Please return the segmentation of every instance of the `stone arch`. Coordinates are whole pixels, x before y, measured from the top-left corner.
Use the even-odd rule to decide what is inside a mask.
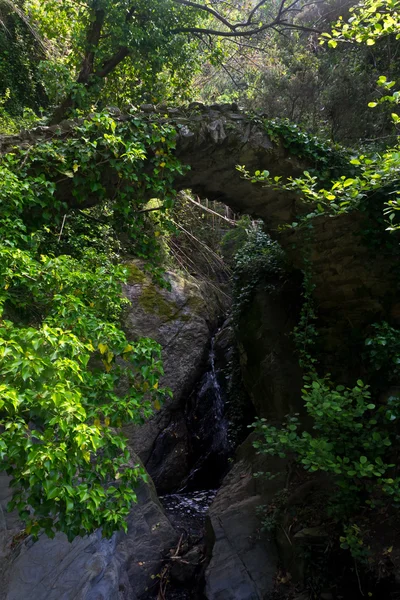
[[[350,332],[355,329],[360,330],[373,319],[382,319],[389,311],[396,312],[392,299],[395,281],[392,265],[387,257],[373,254],[364,242],[360,233],[365,225],[365,215],[358,211],[334,217],[323,215],[314,219],[312,236],[308,239],[303,228],[282,229],[282,225],[289,224],[310,209],[293,193],[277,191],[243,180],[235,165],[245,165],[249,172],[266,169],[274,175],[296,176],[309,166],[269,138],[260,119],[255,119],[239,111],[232,105],[216,105],[208,107],[195,103],[184,109],[144,106],[141,115],[155,117],[161,122],[168,122],[177,129],[177,156],[191,168],[176,183],[180,189],[189,188],[203,197],[220,200],[236,211],[263,219],[268,232],[282,244],[296,269],[303,269],[303,249],[307,246],[307,251],[312,267],[315,290],[314,294],[320,319],[324,348],[333,358],[333,363],[337,363],[337,354],[349,338]],[[0,152],[5,152],[15,145],[26,147],[50,138],[57,132],[65,136],[71,135],[72,125],[69,121],[50,127],[43,127],[15,136],[0,137]],[[57,191],[64,198],[68,197],[70,181],[66,181]],[[105,168],[105,184],[112,187],[116,181],[108,180]],[[88,198],[88,204],[94,204],[97,198]],[[131,118],[119,115],[122,120]]]

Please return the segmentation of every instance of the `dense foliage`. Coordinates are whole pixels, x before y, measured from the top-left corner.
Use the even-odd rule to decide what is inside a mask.
[[[286,118],[331,141],[349,144],[372,144],[380,148],[396,138],[390,116],[380,105],[373,113],[368,108],[368,102],[375,100],[377,93],[377,78],[384,73],[389,81],[399,79],[399,62],[397,58],[400,46],[395,34],[396,24],[395,20],[390,29],[386,28],[374,44],[367,45],[361,40],[355,44],[351,43],[351,30],[346,31],[345,44],[331,39],[329,44],[322,45],[318,34],[330,35],[329,30],[341,14],[342,24],[346,22],[352,2],[331,1],[311,4],[299,16],[299,22],[318,31],[296,30],[270,33],[267,38],[256,37],[250,42],[238,40],[233,49],[224,42],[224,69],[207,63],[197,78],[200,95],[207,101],[236,101],[247,109],[270,118]]]
[[[159,346],[150,340],[128,341],[120,327],[119,320],[124,304],[121,287],[127,276],[127,268],[114,264],[122,248],[157,265],[158,248],[153,225],[146,228],[147,212],[139,212],[150,196],[156,194],[168,207],[173,199],[172,176],[182,168],[170,152],[174,145],[173,131],[169,127],[133,118],[128,122],[118,122],[105,112],[77,125],[68,140],[59,135],[26,153],[19,150],[3,156],[0,167],[1,234],[0,271],[2,280],[0,353],[1,359],[1,468],[11,474],[14,491],[11,507],[16,507],[27,523],[27,531],[36,536],[43,529],[49,534],[61,529],[71,538],[102,526],[106,536],[123,526],[143,470],[130,459],[124,436],[115,430],[128,422],[141,422],[160,406],[165,391],[157,388],[162,369]],[[116,187],[107,187],[101,166],[106,162]],[[72,183],[72,193],[63,198],[62,186],[67,181]],[[95,223],[93,227],[83,227],[84,220]],[[94,196],[96,208],[89,208]]]
[[[286,275],[285,255],[279,244],[263,231],[261,222],[244,223],[246,234],[245,241],[235,255],[233,273],[232,277],[234,302],[233,311],[235,317],[239,317],[240,313],[245,310],[256,289],[263,289],[273,291],[275,287]]]
[[[366,376],[375,386],[371,387],[359,379],[351,388],[332,382],[330,375],[321,376],[318,371],[319,358],[315,353],[315,341],[318,336],[317,313],[313,300],[313,274],[306,243],[312,239],[315,220],[322,216],[336,217],[347,212],[366,208],[372,197],[385,198],[386,237],[398,229],[396,217],[398,209],[400,156],[398,144],[387,148],[381,153],[362,151],[349,156],[341,152],[341,158],[346,164],[340,165],[339,176],[329,173],[328,178],[312,156],[313,139],[300,131],[295,136],[291,127],[289,140],[299,146],[299,154],[309,162],[311,168],[301,176],[283,180],[266,171],[249,174],[244,167],[238,167],[244,176],[255,183],[262,182],[277,190],[296,191],[308,210],[296,221],[287,227],[304,227],[304,300],[299,323],[294,335],[304,376],[303,400],[306,411],[311,418],[312,428],[305,428],[298,415],[289,415],[280,428],[264,419],[259,419],[254,425],[261,438],[253,444],[262,453],[291,458],[309,472],[327,472],[336,486],[330,500],[330,514],[345,523],[344,534],[340,539],[342,548],[349,549],[355,559],[366,559],[368,550],[361,547],[360,531],[355,522],[363,509],[385,507],[398,508],[400,501],[400,482],[395,461],[399,451],[398,421],[400,416],[400,401],[396,388],[389,391],[384,399],[379,395],[389,382],[398,383],[398,351],[399,329],[386,322],[371,325],[371,334],[366,337],[364,355],[368,369]],[[367,2],[353,9],[353,15],[349,22],[340,19],[331,34],[325,36],[332,49],[344,40],[373,46],[380,38],[398,34],[398,4],[394,2]],[[399,100],[398,92],[392,92],[395,82],[382,75],[377,80],[386,93],[379,100],[369,103],[370,110],[374,110],[378,103],[389,104],[394,127],[398,125],[400,118],[395,110]],[[324,148],[314,146],[314,152],[324,158]],[[280,126],[278,132],[285,145],[285,128]],[[335,168],[337,160],[331,155],[328,164]],[[375,224],[377,231],[381,225],[379,219]]]

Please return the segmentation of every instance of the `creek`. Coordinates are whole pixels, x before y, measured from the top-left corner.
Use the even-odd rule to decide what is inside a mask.
[[[186,420],[190,436],[191,449],[193,458],[192,465],[189,473],[183,482],[178,492],[217,488],[228,467],[228,459],[231,452],[231,448],[228,439],[228,423],[225,413],[226,392],[222,384],[223,378],[217,362],[216,349],[216,338],[218,331],[211,341],[211,345],[206,369],[199,383],[189,397],[186,407]]]
[[[192,577],[185,581],[180,569],[175,566],[171,568],[164,594],[166,600],[190,600],[203,597],[202,592],[204,570],[208,560],[205,536],[205,526],[208,510],[217,493],[219,485],[229,466],[228,460],[232,450],[228,437],[228,422],[225,412],[226,392],[224,384],[225,378],[216,347],[217,332],[211,340],[209,355],[204,374],[189,396],[186,406],[185,415],[190,437],[192,465],[188,474],[177,491],[160,497],[165,512],[176,531],[180,534],[183,552],[182,560],[185,565],[185,554],[198,550],[197,558],[199,564],[194,568]]]

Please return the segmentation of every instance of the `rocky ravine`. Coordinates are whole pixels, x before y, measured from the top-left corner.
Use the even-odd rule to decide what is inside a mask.
[[[211,287],[168,271],[166,277],[171,289],[162,289],[152,283],[150,277],[144,274],[137,263],[130,263],[130,280],[125,287],[125,293],[131,302],[131,308],[125,313],[124,324],[128,339],[134,339],[140,337],[149,337],[161,343],[165,375],[160,382],[161,386],[169,387],[173,393],[173,398],[167,400],[153,418],[142,426],[130,426],[125,428],[125,432],[133,448],[137,451],[153,480],[159,493],[165,493],[178,489],[192,465],[190,438],[185,416],[185,408],[189,395],[205,368],[209,350],[211,336],[224,309],[222,294],[219,298]]]
[[[2,475],[0,481],[0,600],[26,600],[33,597],[38,600],[142,600],[152,597],[156,587],[154,577],[160,572],[165,555],[176,546],[179,535],[165,515],[152,482],[141,485],[138,491],[138,504],[134,505],[129,518],[127,535],[118,532],[109,540],[102,539],[100,532],[84,538],[77,538],[70,544],[62,533],[52,540],[43,535],[36,543],[24,536],[21,523],[15,513],[7,513],[6,506],[10,496],[7,476]],[[188,280],[170,272],[167,276],[171,286],[170,291],[154,286],[136,263],[130,263],[131,278],[124,292],[132,302],[125,315],[125,328],[131,338],[147,335],[155,338],[162,344],[165,373],[162,384],[171,387],[175,397],[167,402],[151,421],[141,428],[131,427],[126,429],[132,448],[138,452],[161,489],[174,489],[188,472],[190,465],[189,439],[185,419],[185,402],[205,363],[211,338],[221,307],[215,295],[194,280]]]

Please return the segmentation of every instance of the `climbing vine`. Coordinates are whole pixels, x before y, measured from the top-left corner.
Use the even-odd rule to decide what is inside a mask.
[[[353,533],[359,529],[354,522],[360,510],[376,509],[390,503],[396,507],[400,506],[400,480],[393,457],[398,451],[398,425],[400,417],[400,399],[396,393],[391,394],[383,405],[376,400],[377,391],[360,379],[351,387],[334,383],[329,373],[324,376],[319,375],[315,347],[318,336],[317,317],[313,295],[315,287],[309,253],[313,233],[313,224],[310,220],[304,235],[303,260],[303,302],[298,324],[294,329],[293,335],[303,373],[302,399],[308,416],[312,419],[312,430],[304,430],[303,424],[298,413],[288,415],[280,427],[273,425],[265,418],[258,418],[253,425],[260,438],[252,443],[259,453],[293,459],[308,472],[329,472],[336,491],[331,496],[327,513],[340,524],[344,523],[344,535],[339,535],[342,549],[349,549],[354,559],[364,561],[368,554],[367,548],[360,547],[360,536]],[[396,379],[398,356],[399,332],[385,323],[373,325],[373,332],[365,341],[365,354],[368,358],[371,374],[382,369],[389,380]]]
[[[372,397],[371,387],[359,379],[352,388],[333,383],[329,374],[323,377],[318,374],[313,348],[318,333],[315,326],[316,316],[312,295],[314,289],[310,269],[305,266],[303,293],[304,300],[298,326],[294,329],[294,336],[299,355],[299,361],[305,373],[302,394],[304,406],[313,423],[312,432],[303,430],[298,413],[288,415],[281,427],[272,426],[265,417],[257,420],[253,425],[261,437],[253,443],[258,452],[283,458],[290,456],[308,472],[329,472],[336,486],[336,493],[331,498],[329,512],[341,522],[349,523],[345,528],[345,535],[340,537],[342,548],[349,548],[356,559],[360,558],[359,546],[354,549],[351,541],[352,521],[362,506],[373,508],[384,505],[389,499],[396,506],[400,506],[400,482],[392,454],[398,450],[398,439],[397,432],[400,415],[400,399],[394,394],[385,405],[379,405]],[[397,349],[398,334],[386,325],[375,327],[376,335],[366,340],[366,347],[374,359],[374,367],[379,368],[380,363],[388,364],[388,356],[384,348],[389,338]]]
[[[348,150],[338,144],[333,144],[307,132],[303,128],[287,119],[282,119],[277,118],[262,120],[262,125],[273,142],[280,144],[294,156],[305,159],[312,164],[312,174],[318,174],[320,180],[328,180],[344,172],[354,172],[354,167],[349,166],[349,162],[350,154]]]

